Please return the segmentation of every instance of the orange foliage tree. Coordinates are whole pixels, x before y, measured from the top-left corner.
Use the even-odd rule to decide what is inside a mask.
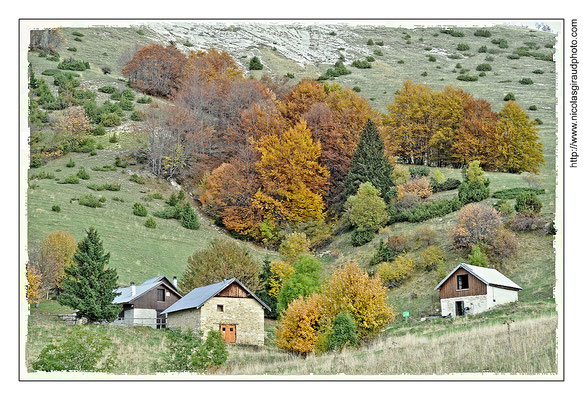
[[[64,110],[62,115],[57,122],[57,129],[72,133],[73,135],[77,137],[89,131],[90,127],[90,121],[86,114],[85,109],[80,106],[74,106],[68,108]]]
[[[42,276],[36,267],[35,267],[27,263],[26,270],[26,276],[27,280],[26,291],[26,297],[29,304],[33,304],[38,307],[38,303],[39,303],[42,296]]]
[[[65,269],[69,267],[73,261],[73,257],[77,248],[77,243],[72,235],[63,231],[54,231],[48,235],[42,243],[40,250],[40,256],[35,265],[43,278],[43,285],[47,290],[60,287],[61,282],[65,274]]]
[[[136,52],[133,58],[127,62],[122,70],[123,75],[127,77],[131,85],[137,89],[149,94],[164,97],[168,97],[174,94],[180,87],[184,77],[184,70],[187,63],[187,56],[179,50],[172,46],[163,46],[159,44],[153,44],[145,46]]]

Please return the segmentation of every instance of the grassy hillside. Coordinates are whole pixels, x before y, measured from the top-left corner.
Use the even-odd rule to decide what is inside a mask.
[[[133,165],[113,171],[93,171],[91,168],[114,164],[116,155],[123,154],[123,150],[113,150],[103,149],[95,156],[82,153],[74,153],[50,162],[42,168],[30,170],[34,174],[42,171],[54,174],[55,179],[32,180],[33,188],[28,190],[27,209],[29,244],[41,241],[50,232],[59,229],[69,232],[79,241],[89,226],[94,226],[102,237],[105,249],[111,253],[110,264],[117,269],[122,284],[127,284],[131,281],[140,282],[157,275],[180,276],[186,267],[187,258],[195,251],[205,248],[213,238],[227,238],[227,236],[203,218],[199,218],[201,225],[200,230],[189,230],[181,226],[179,221],[155,218],[157,226],[154,230],[144,226],[146,218],[133,215],[133,204],[138,201],[146,205],[149,214],[165,207],[164,200],[154,199],[147,201],[148,194],[159,193],[166,200],[171,193],[177,191],[169,182],[149,176],[139,166]],[[90,208],[79,204],[76,199],[85,194],[92,194],[105,197],[107,201],[103,208]],[[82,166],[90,175],[89,181],[81,180],[79,184],[59,184],[57,179],[61,180],[76,173]],[[121,191],[93,191],[86,187],[91,184],[101,185],[107,183],[121,185]],[[262,260],[269,252],[249,244],[243,243],[258,260]],[[136,172],[146,176],[146,184],[140,184],[130,181],[130,176]],[[59,205],[61,209],[59,213],[51,211],[52,205]],[[65,167],[71,158],[76,164],[74,168]],[[99,137],[103,143],[112,146],[105,137]],[[114,201],[114,196],[124,201]]]

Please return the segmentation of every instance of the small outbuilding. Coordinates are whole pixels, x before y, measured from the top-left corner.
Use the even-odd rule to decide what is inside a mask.
[[[165,328],[165,319],[161,316],[162,312],[177,301],[182,297],[178,291],[176,277],[174,277],[172,282],[165,276],[159,276],[147,280],[140,285],[136,285],[132,282],[130,286],[122,287],[117,289],[118,294],[112,303],[121,305],[123,308],[114,324],[118,325],[133,326],[147,326],[155,328]]]
[[[497,305],[518,301],[518,292],[522,288],[498,271],[492,268],[487,268],[461,263],[456,267],[433,289],[439,289],[442,316],[459,316],[467,314],[475,314],[483,312]]]
[[[177,328],[199,330],[205,335],[212,329],[221,331],[226,343],[254,345],[264,345],[264,309],[271,309],[235,277],[214,284],[194,289],[164,311],[168,328]]]

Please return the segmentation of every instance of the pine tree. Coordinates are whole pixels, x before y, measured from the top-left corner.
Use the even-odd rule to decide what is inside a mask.
[[[90,322],[106,321],[111,322],[116,318],[121,309],[119,305],[111,304],[118,293],[116,292],[118,275],[115,269],[105,267],[110,258],[110,253],[105,253],[102,242],[95,228],[90,227],[85,238],[79,243],[71,266],[67,268],[65,277],[61,286],[63,291],[59,301],[60,305],[69,306],[77,310],[77,314],[79,318],[85,317]]]
[[[191,203],[186,203],[183,208],[181,215],[182,226],[188,229],[195,230],[200,229],[200,224],[198,220],[198,217],[195,211],[190,204]]]
[[[362,132],[358,146],[353,156],[350,170],[346,179],[344,197],[345,199],[356,193],[359,187],[362,183],[369,182],[381,191],[381,195],[387,204],[394,195],[392,176],[393,168],[385,155],[385,151],[383,142],[373,122],[369,118]]]

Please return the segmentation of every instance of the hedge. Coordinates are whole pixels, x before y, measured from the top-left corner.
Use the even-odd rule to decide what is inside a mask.
[[[391,219],[391,223],[400,222],[421,222],[436,217],[444,216],[452,212],[457,211],[463,206],[459,199],[456,197],[451,199],[444,199],[422,204],[410,210],[403,211],[395,215]]]
[[[532,193],[536,195],[544,194],[546,189],[538,189],[523,187],[517,187],[509,189],[500,190],[493,193],[492,197],[498,199],[513,199],[517,198],[520,194],[525,193]]]

